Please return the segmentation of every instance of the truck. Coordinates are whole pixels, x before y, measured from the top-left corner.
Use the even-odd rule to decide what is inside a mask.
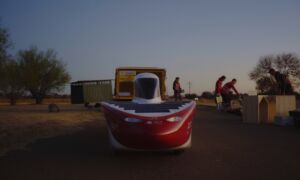
[[[165,83],[166,79],[166,71],[164,68],[152,67],[117,67],[115,73],[115,81],[114,94],[113,98],[114,100],[125,101],[131,101],[134,95],[134,80],[136,75],[142,73],[152,73],[158,76],[160,81],[160,93],[163,100],[167,99],[166,91],[166,87]]]

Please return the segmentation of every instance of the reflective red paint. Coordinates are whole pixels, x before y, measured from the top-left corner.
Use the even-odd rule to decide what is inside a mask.
[[[190,145],[188,141],[190,141],[192,130],[192,121],[195,115],[196,111],[196,102],[190,102],[185,108],[181,108],[180,110],[173,113],[158,113],[154,116],[145,116],[138,113],[133,113],[122,111],[106,103],[102,104],[104,114],[107,121],[108,127],[113,139],[123,146],[130,149],[153,150],[157,150],[180,149],[188,148]],[[181,117],[179,118],[172,119],[171,123],[169,119],[173,117]],[[132,119],[125,119],[130,118]]]

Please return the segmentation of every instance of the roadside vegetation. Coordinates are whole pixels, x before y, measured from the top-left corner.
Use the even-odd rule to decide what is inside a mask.
[[[15,105],[20,97],[26,94],[30,94],[31,97],[35,99],[35,104],[42,104],[44,99],[48,94],[60,92],[63,90],[65,84],[71,80],[71,76],[69,74],[66,69],[66,64],[62,60],[57,57],[57,53],[53,49],[49,49],[45,51],[37,49],[36,45],[24,50],[19,50],[16,55],[11,55],[7,52],[12,46],[8,31],[0,26],[0,94],[5,97],[9,99],[11,105]]]
[[[283,74],[290,80],[292,84],[295,89],[299,89],[300,85],[300,59],[297,54],[291,53],[281,53],[283,54],[261,56],[257,64],[250,73],[249,75],[250,79],[255,81],[256,83],[256,88],[260,94],[275,94],[275,84],[269,73],[270,68],[273,68]]]

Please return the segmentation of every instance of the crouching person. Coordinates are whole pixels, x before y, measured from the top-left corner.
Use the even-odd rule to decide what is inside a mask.
[[[232,96],[231,90],[233,90],[238,96],[240,95],[238,91],[237,90],[234,85],[238,82],[237,81],[236,79],[231,79],[233,80],[225,84],[222,88],[221,95],[224,103],[227,107],[231,104],[230,103]]]

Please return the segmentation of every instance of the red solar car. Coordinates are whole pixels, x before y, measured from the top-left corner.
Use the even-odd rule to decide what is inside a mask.
[[[135,98],[131,101],[107,101],[102,103],[104,115],[107,121],[110,140],[111,145],[116,149],[137,150],[182,150],[191,147],[192,129],[192,123],[196,110],[196,103],[193,101],[162,101],[160,96],[159,79],[155,74],[149,73],[143,73],[137,75],[135,79]]]

